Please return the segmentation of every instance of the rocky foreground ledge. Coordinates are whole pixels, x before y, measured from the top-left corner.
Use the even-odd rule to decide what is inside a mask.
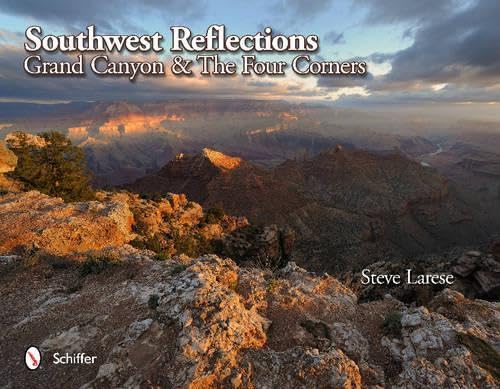
[[[68,204],[37,192],[0,194],[0,383],[6,388],[49,386],[53,387],[272,388],[420,388],[427,387],[474,388],[497,388],[500,383],[500,303],[466,298],[457,291],[444,289],[423,306],[402,302],[388,294],[362,304],[354,292],[332,276],[310,273],[290,262],[284,268],[272,271],[250,266],[240,267],[231,259],[212,255],[190,258],[175,251],[175,247],[164,256],[130,244],[160,234],[169,248],[169,236],[217,238],[234,253],[259,245],[258,256],[282,258],[284,240],[277,239],[278,232],[268,228],[255,239],[234,234],[249,223],[245,219],[224,215],[216,223],[204,222],[207,216],[199,205],[178,194],[157,201],[141,199],[129,193],[101,194],[98,201]],[[31,344],[42,350],[42,361],[39,369],[30,372],[25,366],[24,353]],[[82,353],[95,358],[94,364],[53,364],[55,353],[72,356]],[[477,257],[460,259],[457,272],[485,273],[484,261]]]
[[[232,260],[209,256],[193,259],[179,257],[164,261],[153,260],[147,253],[125,245],[116,251],[114,260],[98,259],[82,264],[48,256],[31,265],[25,257],[1,256],[0,272],[1,318],[0,325],[1,359],[0,381],[8,387],[39,387],[49,382],[62,387],[174,387],[207,388],[213,387],[258,388],[461,387],[495,388],[499,383],[500,307],[498,303],[466,299],[460,293],[446,289],[433,299],[428,307],[409,307],[389,296],[382,300],[359,304],[355,294],[330,275],[315,276],[291,263],[276,273],[253,268],[239,268]],[[54,365],[51,359],[54,352],[67,353],[83,352],[97,357],[95,364]],[[42,349],[43,359],[40,370],[29,372],[23,364],[26,346],[34,344]]]

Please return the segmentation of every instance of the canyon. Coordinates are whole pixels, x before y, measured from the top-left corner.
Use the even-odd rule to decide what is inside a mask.
[[[182,193],[208,207],[219,205],[231,214],[246,216],[253,223],[272,223],[289,226],[297,232],[296,260],[300,265],[312,270],[334,272],[341,267],[365,264],[379,260],[443,250],[448,247],[478,243],[487,239],[498,227],[498,221],[492,213],[483,212],[474,199],[467,198],[451,183],[435,171],[397,154],[384,156],[357,150],[347,150],[339,146],[334,150],[323,152],[310,159],[286,161],[272,169],[257,166],[238,157],[231,157],[210,149],[205,149],[199,154],[178,156],[157,172],[126,186],[130,190],[144,194],[160,194],[169,191]]]
[[[495,197],[488,191],[477,192],[473,182],[466,188],[441,174],[448,166],[464,168],[478,178],[477,162],[452,164],[447,159],[438,169],[422,166],[421,161],[446,157],[451,147],[443,142],[442,152],[428,139],[413,137],[382,136],[350,138],[354,143],[369,142],[373,148],[365,151],[334,137],[290,132],[290,126],[305,119],[296,111],[270,113],[265,105],[257,116],[254,102],[249,108],[248,123],[261,119],[259,126],[243,130],[232,146],[246,144],[238,154],[225,151],[234,135],[229,127],[220,148],[205,140],[185,149],[186,127],[176,133],[176,125],[194,126],[192,117],[177,110],[147,115],[128,104],[83,105],[99,111],[100,125],[94,129],[91,115],[84,121],[74,121],[71,107],[58,119],[77,143],[95,154],[98,144],[108,161],[120,155],[128,168],[142,166],[134,182],[97,191],[94,201],[68,202],[25,188],[15,178],[17,157],[0,142],[0,309],[5,317],[0,322],[1,359],[0,380],[8,386],[38,386],[55,381],[71,387],[183,387],[187,388],[318,387],[358,388],[463,387],[497,388],[499,384],[500,342],[500,247],[495,209]],[[445,274],[455,281],[451,284],[391,283],[363,284],[362,267],[372,274],[405,277],[409,268],[413,275],[430,279],[432,274]],[[42,352],[41,369],[28,375],[20,357],[28,344],[36,344]],[[165,162],[150,170],[129,157],[150,141],[141,155],[151,155],[155,146]],[[94,363],[66,365],[53,363],[55,356],[84,354]],[[122,161],[109,165],[90,153],[89,167],[107,166],[109,174],[117,175]],[[35,134],[26,138],[36,147],[46,147]],[[172,123],[166,144],[159,128]],[[8,134],[17,126],[13,124],[0,130]],[[394,141],[401,146],[396,150],[385,148]],[[237,117],[246,117],[239,103]],[[494,189],[495,175],[486,182]],[[210,120],[204,111],[199,120]],[[183,139],[175,148],[172,139]],[[111,144],[117,149],[105,155]],[[160,151],[163,144],[170,152]]]

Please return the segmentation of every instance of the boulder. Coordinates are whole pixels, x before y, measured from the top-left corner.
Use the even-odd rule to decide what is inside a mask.
[[[474,273],[474,278],[480,286],[481,290],[481,296],[490,298],[491,299],[498,299],[500,296],[500,273],[489,271],[481,270]]]
[[[240,262],[253,264],[260,267],[273,268],[280,268],[286,265],[291,255],[295,241],[295,232],[289,228],[282,228],[275,225],[261,227],[250,227],[237,230],[232,234],[226,237],[223,242],[224,246],[224,254]]]
[[[456,265],[453,267],[452,272],[462,277],[466,277],[473,273],[478,266],[478,257],[474,256],[464,255],[457,260]]]
[[[490,251],[491,253],[498,262],[500,262],[500,240],[499,240],[492,242],[490,246]]]
[[[491,250],[491,254],[483,254],[478,251],[470,251],[458,258],[452,269],[453,273],[459,276],[463,291],[468,295],[473,295],[491,300],[497,300],[500,296],[500,263],[495,255],[496,246],[492,243]]]
[[[114,201],[100,202],[96,201],[66,204],[62,199],[50,197],[35,191],[6,195],[0,198],[0,254],[20,250],[36,248],[55,255],[62,255],[75,254],[104,249],[110,247],[118,247],[130,241],[133,237],[132,230],[133,216],[127,204],[122,202]]]

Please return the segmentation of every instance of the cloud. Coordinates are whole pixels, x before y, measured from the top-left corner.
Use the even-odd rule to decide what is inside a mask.
[[[407,22],[424,22],[437,19],[456,10],[464,1],[456,0],[362,0],[354,0],[355,6],[360,6],[367,9],[366,22],[374,24],[398,23]]]
[[[500,76],[500,25],[500,9],[496,0],[480,0],[472,7],[443,19],[439,22],[423,27],[416,32],[413,45],[394,54],[391,61],[392,70],[387,77],[387,82],[397,82],[448,83],[482,85],[487,85],[492,82],[497,83]]]
[[[371,95],[360,100],[364,103],[390,104],[399,103],[414,104],[435,101],[452,103],[473,101],[478,102],[500,102],[500,22],[500,8],[495,0],[480,0],[467,7],[463,7],[457,11],[441,16],[439,20],[428,20],[414,29],[413,43],[405,49],[392,53],[374,53],[363,59],[378,64],[390,63],[391,70],[386,74],[369,78],[365,80],[359,79],[318,78],[317,87],[328,88],[336,88],[348,86],[364,86]],[[402,21],[411,16],[405,16],[406,11],[396,10],[380,18],[393,21],[397,13]],[[382,5],[387,6],[393,2],[381,1],[381,9],[385,9]],[[421,10],[420,17],[424,16],[425,12]],[[355,101],[350,96],[349,101]]]
[[[11,44],[14,42],[20,42],[20,40],[24,38],[23,34],[18,32],[14,32],[4,29],[0,28],[0,43],[5,44]]]
[[[333,45],[341,44],[345,44],[346,42],[343,31],[340,33],[336,31],[332,30],[325,34],[324,39],[324,41]]]
[[[277,86],[277,84],[276,82],[266,81],[251,81],[247,83],[247,85],[257,87],[272,87]]]
[[[392,60],[395,56],[395,53],[381,53],[376,52],[362,59],[378,64],[382,64]]]
[[[118,31],[123,29],[134,28],[142,31],[142,27],[135,24],[131,15],[157,14],[164,18],[182,16],[189,18],[200,17],[205,7],[205,1],[189,0],[147,0],[133,3],[129,2],[125,4],[120,0],[92,0],[78,1],[56,0],[49,1],[27,0],[22,1],[16,0],[3,0],[0,4],[0,11],[13,15],[31,18],[38,22],[49,22],[64,26],[69,29],[81,29],[90,24],[94,24],[104,31]]]
[[[370,69],[374,73],[364,77],[336,77],[302,78],[297,82],[291,77],[268,80],[250,80],[240,77],[224,78],[211,77],[207,78],[194,77],[190,79],[173,77],[142,78],[132,85],[127,79],[98,78],[90,74],[85,78],[33,78],[23,73],[22,62],[27,53],[21,52],[23,36],[6,30],[0,30],[0,98],[71,100],[112,100],[132,96],[136,99],[158,99],[175,96],[233,96],[293,98],[303,96],[320,99],[343,88],[365,88],[370,94],[359,100],[383,103],[398,102],[415,103],[429,101],[457,102],[470,101],[500,101],[500,8],[495,0],[477,0],[466,5],[458,0],[431,1],[385,0],[356,0],[356,4],[361,5],[367,10],[366,19],[369,23],[402,23],[412,41],[408,47],[392,53],[376,52],[361,59],[387,68],[386,75],[376,71],[375,65]],[[0,5],[0,11],[44,21],[51,21],[72,26],[96,22],[101,32],[104,28],[98,22],[107,23],[107,29],[115,29],[130,21],[129,16],[144,12],[156,12],[180,16],[203,11],[196,0],[174,1],[147,0],[138,5],[123,7],[119,0],[75,2],[58,0],[43,4],[31,0],[23,1],[4,0]],[[273,6],[280,8],[286,20],[308,22],[331,9],[332,0],[283,0]],[[329,31],[323,38],[330,43],[338,44],[344,41],[343,32]],[[314,59],[322,60],[320,54],[313,54]],[[350,101],[356,101],[351,95]]]
[[[298,22],[302,23],[310,21],[319,15],[328,11],[333,4],[333,0],[281,0],[273,4],[272,9],[273,13],[286,16],[288,19],[297,24]]]
[[[317,86],[321,88],[333,88],[356,87],[366,87],[372,82],[374,78],[372,74],[369,73],[363,76],[358,75],[352,76],[320,76],[317,82]]]
[[[343,102],[349,105],[365,106],[374,105],[405,105],[418,107],[425,105],[434,105],[441,104],[450,106],[459,104],[470,103],[480,103],[485,104],[495,102],[500,102],[500,88],[492,88],[488,90],[481,88],[475,88],[455,86],[448,85],[444,88],[436,91],[432,86],[423,86],[414,90],[396,90],[390,91],[386,90],[378,91],[369,91],[370,95],[361,99],[357,99],[351,96],[342,98]]]

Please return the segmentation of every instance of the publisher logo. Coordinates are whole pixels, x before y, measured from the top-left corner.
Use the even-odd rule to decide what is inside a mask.
[[[25,356],[25,363],[29,370],[36,370],[39,366],[41,362],[41,356],[40,352],[38,348],[34,346],[30,346],[26,351]]]

